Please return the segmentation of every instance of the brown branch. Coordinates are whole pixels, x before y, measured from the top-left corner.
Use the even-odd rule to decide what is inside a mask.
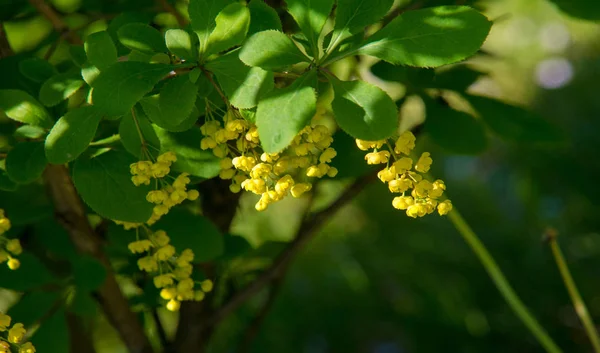
[[[159,3],[162,8],[166,11],[170,13],[175,16],[180,27],[184,27],[187,25],[187,21],[183,15],[166,0],[158,0]]]
[[[86,324],[83,319],[77,316],[72,313],[65,312],[70,341],[70,352],[87,353],[96,353],[96,351],[91,338],[91,334],[90,329]]]
[[[30,4],[41,14],[50,21],[53,27],[62,37],[63,33],[71,44],[83,44],[82,40],[74,33],[70,31],[67,25],[61,18],[55,10],[51,7],[43,0],[29,0]]]
[[[283,274],[294,257],[312,238],[327,220],[362,191],[366,185],[375,180],[376,174],[369,174],[359,178],[340,195],[332,204],[323,210],[313,214],[306,218],[301,224],[296,237],[274,262],[272,266],[264,272],[250,284],[238,292],[210,318],[205,325],[214,326],[266,286],[278,278]]]
[[[152,348],[136,316],[130,309],[129,304],[119,287],[108,259],[103,252],[101,240],[93,230],[88,222],[85,208],[76,191],[66,167],[61,165],[48,165],[43,175],[47,190],[55,208],[55,216],[67,231],[72,242],[80,253],[92,256],[102,263],[107,271],[106,280],[97,292],[97,298],[108,320],[115,328],[131,353],[152,353]]]

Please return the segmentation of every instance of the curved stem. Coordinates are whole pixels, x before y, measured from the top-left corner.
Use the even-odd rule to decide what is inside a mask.
[[[600,340],[596,329],[592,319],[572,277],[569,269],[556,238],[556,232],[549,232],[549,241],[552,252],[566,287],[573,303],[574,308],[581,320],[588,336],[596,353],[600,353]]]
[[[477,236],[455,208],[447,215],[452,223],[477,256],[488,273],[495,285],[502,295],[513,311],[531,332],[548,353],[562,353],[562,350],[557,346],[549,335],[540,325],[520,299],[511,286],[495,261],[491,255]]]

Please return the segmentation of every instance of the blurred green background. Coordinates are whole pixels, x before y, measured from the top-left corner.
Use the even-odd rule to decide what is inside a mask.
[[[431,152],[434,159],[433,175],[446,181],[449,197],[489,248],[517,292],[565,352],[590,352],[591,346],[574,311],[547,245],[542,242],[543,231],[552,226],[560,233],[559,241],[593,318],[600,319],[600,186],[600,139],[596,136],[600,130],[600,23],[568,16],[547,0],[489,0],[475,3],[495,24],[484,48],[484,53],[469,61],[470,66],[486,73],[468,90],[529,107],[560,128],[566,136],[563,144],[547,146],[511,143],[492,137],[485,152],[474,156],[449,154],[429,141],[427,134],[420,135],[418,149]],[[345,352],[393,353],[416,352],[543,352],[540,347],[502,299],[479,262],[446,218],[434,216],[413,220],[391,207],[392,195],[378,182],[362,193],[357,200],[340,211],[295,260],[271,309],[251,346],[243,345],[244,333],[268,294],[262,293],[220,325],[210,346],[211,352]],[[244,272],[261,267],[293,237],[303,208],[303,201],[287,200],[258,215],[253,209],[252,196],[244,196],[231,232],[247,239],[255,250],[250,255],[227,264],[227,274],[245,282]],[[51,25],[43,18],[35,16],[5,24],[9,41],[17,53],[37,48],[41,41],[49,41],[39,52],[45,52],[50,44]],[[69,24],[76,27],[87,22],[93,17],[76,13],[82,4],[103,2],[83,0],[55,0],[50,2],[66,14]],[[122,352],[115,335],[100,318],[96,324],[95,338],[99,352]],[[322,182],[317,204],[324,204],[347,184],[347,180]],[[418,102],[401,117],[406,127],[425,119]],[[161,311],[168,333],[174,332],[175,316]],[[173,26],[175,21],[166,13],[153,18],[158,25]],[[84,30],[88,33],[106,28],[106,19],[101,19]],[[68,47],[60,45],[52,60],[59,62],[67,56]],[[12,305],[10,294],[1,309]]]

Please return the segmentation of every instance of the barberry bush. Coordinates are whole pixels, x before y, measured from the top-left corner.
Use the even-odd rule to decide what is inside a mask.
[[[424,1],[407,4],[391,0],[247,1],[220,0],[158,1],[28,1],[0,1],[0,21],[7,22],[36,18],[52,28],[45,37],[25,39],[23,48],[11,47],[9,26],[0,27],[0,140],[0,263],[0,285],[17,298],[7,314],[0,313],[0,352],[95,352],[93,337],[104,334],[98,322],[114,332],[125,352],[205,352],[223,321],[267,286],[273,296],[295,254],[340,209],[372,182],[390,193],[382,204],[396,212],[394,217],[448,217],[477,255],[511,309],[549,353],[561,351],[520,300],[492,258],[451,201],[452,186],[437,175],[434,152],[423,149],[422,136],[441,153],[476,154],[484,151],[495,137],[512,143],[545,144],[560,142],[562,134],[551,124],[521,107],[466,91],[483,73],[462,62],[478,55],[494,23],[468,1]],[[250,218],[289,204],[302,213],[297,235],[284,250],[262,254],[243,238],[232,234],[232,220],[241,213]],[[425,124],[408,120],[402,112],[411,105],[411,98],[420,100],[426,111]],[[268,309],[268,303],[250,326],[249,341]],[[340,192],[327,191],[328,180],[346,186]],[[392,87],[404,86],[403,96]]]

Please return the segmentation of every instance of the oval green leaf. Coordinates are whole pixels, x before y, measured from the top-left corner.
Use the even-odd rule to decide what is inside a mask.
[[[191,115],[197,97],[198,87],[191,81],[187,75],[179,75],[167,81],[161,89],[159,97],[159,105],[162,112],[168,112],[169,120],[175,125],[179,125]]]
[[[217,16],[215,20],[216,24],[208,39],[208,43],[206,51],[206,55],[220,52],[233,47],[242,43],[247,34],[250,22],[250,12],[248,8],[240,3],[232,3],[225,7]]]
[[[52,128],[54,121],[48,112],[37,100],[27,93],[21,90],[5,89],[0,91],[0,108],[10,119],[27,124],[48,128]]]
[[[398,125],[398,115],[396,106],[391,98],[383,90],[378,87],[363,81],[340,81],[333,78],[332,83],[335,94],[335,98],[332,103],[332,107],[338,125],[347,133],[355,138],[372,141],[388,138],[396,132]]]
[[[45,142],[45,152],[49,162],[53,164],[63,164],[75,160],[79,155],[85,151],[94,137],[100,121],[102,117],[100,110],[94,106],[84,106],[70,111],[59,119],[48,135]]]
[[[91,34],[86,38],[85,49],[89,63],[101,70],[102,70],[117,62],[117,50],[109,33],[105,31],[102,31]]]
[[[421,67],[435,67],[460,61],[469,57],[477,51],[485,41],[491,27],[491,22],[482,14],[468,6],[441,6],[412,11],[408,11],[399,16],[382,29],[369,38],[366,43],[356,51],[360,54],[371,55],[394,64],[398,64]]]
[[[148,25],[141,23],[131,23],[120,27],[117,33],[119,40],[123,45],[130,49],[139,51],[144,53],[151,54],[157,52],[166,52],[167,48],[162,34],[156,29]]]
[[[196,36],[193,36],[188,32],[182,29],[168,29],[165,34],[166,45],[170,52],[183,59],[192,61],[197,60],[198,56],[198,40]]]
[[[85,83],[79,70],[72,70],[68,72],[58,74],[48,79],[41,85],[39,96],[40,102],[46,106],[52,107],[67,99],[80,89]]]
[[[272,71],[304,61],[308,62],[308,58],[304,55],[287,35],[281,32],[273,30],[267,30],[255,34],[248,38],[246,42],[241,49],[239,55],[241,60],[246,64],[250,66],[257,67]]]
[[[135,119],[131,112],[125,115],[121,120],[119,127],[119,131],[120,139],[126,150],[135,157],[140,158],[142,155],[142,137],[145,144],[153,147],[146,148],[150,154],[156,154],[156,151],[160,149],[160,141],[149,120],[144,114],[140,114],[139,109],[135,109]]]
[[[73,169],[73,181],[79,194],[85,202],[93,211],[106,218],[127,222],[146,222],[151,216],[153,205],[146,201],[146,195],[151,190],[151,186],[136,186],[132,183],[129,165],[138,161],[125,152],[110,151],[89,159],[85,158],[76,160]]]
[[[8,154],[6,158],[6,171],[10,179],[18,183],[26,184],[34,181],[40,178],[47,164],[46,157],[44,153],[44,142],[34,141],[29,142],[22,142],[16,145]]]

